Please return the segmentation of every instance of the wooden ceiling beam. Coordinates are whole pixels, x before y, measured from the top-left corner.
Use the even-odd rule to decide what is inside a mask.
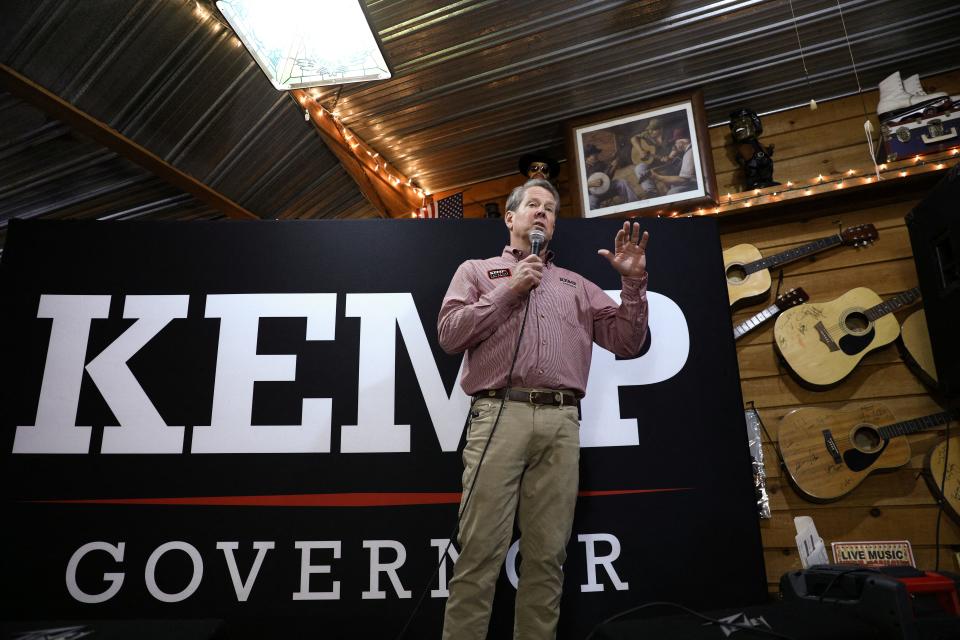
[[[202,202],[222,212],[228,217],[244,219],[259,219],[261,218],[229,198],[174,166],[105,123],[95,118],[6,65],[0,62],[0,85],[13,94],[121,156],[143,168],[177,188],[192,195]]]
[[[304,90],[292,90],[291,95],[306,112],[325,143],[357,185],[361,192],[382,217],[406,217],[423,206],[428,196],[395,167],[390,167],[372,148],[350,131],[332,114],[322,107]]]

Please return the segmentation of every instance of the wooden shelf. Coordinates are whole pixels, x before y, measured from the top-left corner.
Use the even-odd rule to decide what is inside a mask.
[[[844,212],[852,208],[861,209],[895,202],[917,199],[934,186],[952,166],[960,165],[960,154],[948,151],[937,154],[932,154],[920,161],[910,159],[888,164],[881,172],[882,179],[878,181],[873,173],[841,174],[789,186],[783,185],[758,190],[722,195],[718,204],[712,207],[683,212],[680,216],[716,215],[722,231],[726,232]]]

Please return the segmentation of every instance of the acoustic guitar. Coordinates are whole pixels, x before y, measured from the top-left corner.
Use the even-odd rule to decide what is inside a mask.
[[[805,303],[779,314],[774,327],[774,345],[783,361],[804,386],[824,388],[835,385],[849,375],[866,354],[895,340],[900,333],[900,326],[892,312],[916,302],[921,298],[919,288],[914,288],[884,301],[872,290],[863,287],[853,289],[832,301],[824,303]]]
[[[866,246],[878,239],[878,232],[872,223],[847,228],[833,236],[825,237],[774,255],[763,257],[758,249],[750,244],[740,244],[723,251],[729,301],[732,306],[742,301],[746,303],[767,294],[771,286],[771,277],[769,269],[783,265],[839,245]]]
[[[930,490],[938,502],[942,500],[947,514],[960,525],[960,435],[955,435],[939,443],[928,452],[925,462],[924,476]],[[944,477],[944,468],[946,464],[946,474]]]
[[[809,297],[802,288],[794,288],[777,297],[774,304],[734,327],[734,339],[737,340],[786,309],[802,304],[808,301]]]
[[[910,447],[905,435],[927,430],[938,429],[957,416],[954,412],[943,412],[909,420],[897,422],[889,409],[881,404],[868,404],[840,409],[806,408],[795,409],[782,417],[779,428],[779,447],[784,464],[794,486],[803,497],[814,502],[827,502],[838,499],[853,491],[871,472],[903,466],[910,460]]]

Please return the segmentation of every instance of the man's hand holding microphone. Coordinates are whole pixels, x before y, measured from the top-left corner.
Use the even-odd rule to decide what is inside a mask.
[[[535,227],[530,231],[529,236],[531,248],[531,253],[518,262],[517,266],[508,284],[515,291],[520,294],[526,294],[540,283],[542,276],[544,264],[539,254],[545,240],[545,234],[543,230]]]

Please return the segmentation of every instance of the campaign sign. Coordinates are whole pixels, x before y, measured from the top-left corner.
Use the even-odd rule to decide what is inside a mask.
[[[500,254],[508,238],[502,221],[363,221],[166,223],[12,221],[2,261],[3,444],[3,620],[24,626],[82,621],[88,624],[213,620],[224,637],[293,636],[395,638],[424,592],[406,638],[438,638],[456,547],[447,548],[456,526],[464,427],[470,401],[457,384],[463,355],[447,355],[437,345],[436,318],[450,278],[461,261]],[[559,637],[582,638],[601,620],[647,601],[667,600],[702,609],[763,601],[767,590],[717,227],[711,219],[643,220],[649,232],[649,340],[639,358],[621,359],[595,345],[587,395],[582,404],[580,494],[565,570]],[[619,297],[620,278],[596,250],[611,246],[620,221],[559,220],[553,248],[557,262]],[[496,595],[490,637],[510,637],[516,582],[523,566],[514,546],[508,555]]]

